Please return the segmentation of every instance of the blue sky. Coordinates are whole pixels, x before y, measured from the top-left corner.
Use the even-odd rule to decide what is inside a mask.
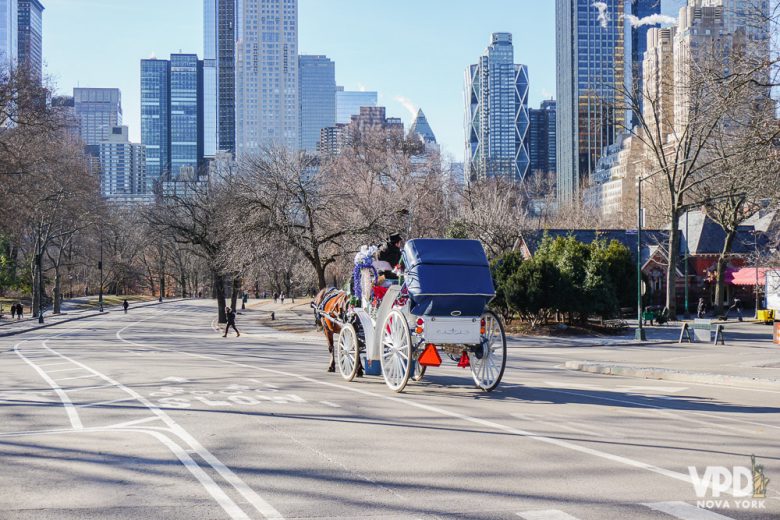
[[[299,0],[300,26],[299,44],[301,54],[325,54],[336,62],[337,81],[348,89],[377,90],[390,115],[402,118],[409,127],[412,107],[422,108],[445,151],[459,161],[463,159],[463,75],[466,66],[476,60],[488,43],[491,32],[506,31],[514,34],[516,62],[528,65],[530,78],[530,105],[534,107],[555,93],[555,33],[554,0]],[[163,59],[173,52],[195,52],[202,57],[202,0],[43,0],[46,7],[44,15],[44,57],[47,68],[60,92],[67,93],[75,86],[121,88],[123,98],[124,123],[129,126],[132,139],[140,141],[139,60],[154,55]]]

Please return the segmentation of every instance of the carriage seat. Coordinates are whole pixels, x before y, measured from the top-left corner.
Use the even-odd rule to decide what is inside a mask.
[[[416,315],[441,316],[481,316],[487,305],[495,296],[495,291],[488,261],[481,243],[475,240],[447,239],[415,239],[407,242],[403,253],[404,257],[406,284],[411,302],[410,311]]]

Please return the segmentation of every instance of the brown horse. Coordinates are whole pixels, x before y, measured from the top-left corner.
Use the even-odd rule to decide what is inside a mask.
[[[324,288],[315,297],[311,304],[314,309],[315,315],[315,323],[323,328],[328,344],[328,348],[330,355],[330,363],[328,368],[328,372],[335,372],[334,341],[334,335],[340,333],[341,329],[340,325],[332,320],[344,321],[346,313],[349,296],[347,292],[333,288]]]

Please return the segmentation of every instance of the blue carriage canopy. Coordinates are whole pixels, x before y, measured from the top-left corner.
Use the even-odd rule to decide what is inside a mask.
[[[413,239],[406,243],[403,253],[406,283],[411,301],[410,311],[415,315],[442,316],[481,316],[487,305],[495,296],[495,291],[487,257],[480,242],[476,240],[448,239]]]

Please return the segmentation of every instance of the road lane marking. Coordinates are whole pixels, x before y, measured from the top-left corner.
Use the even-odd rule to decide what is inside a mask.
[[[63,372],[77,370],[82,370],[78,367],[70,367],[72,368],[61,369],[50,371],[47,372],[50,374]]]
[[[327,401],[320,401],[321,404],[334,408],[341,408],[341,406],[335,403],[334,403]]]
[[[156,417],[149,417],[121,423],[114,424],[106,427],[107,428],[122,428],[134,426],[160,420],[160,418],[155,416]]]
[[[91,386],[81,387],[76,387],[71,389],[67,389],[66,392],[70,394],[82,391],[95,390],[108,388],[117,386],[113,384],[106,384],[104,385]]]
[[[123,398],[105,401],[96,402],[77,405],[77,408],[81,408],[96,407],[108,405],[123,402],[135,400],[133,397],[127,397]]]
[[[540,511],[532,511],[517,513],[517,515],[526,520],[578,520],[578,519],[564,512],[556,510],[542,510]]]
[[[97,376],[90,374],[89,375],[77,376],[60,379],[57,380],[59,381],[78,380],[79,379],[93,378]]]
[[[681,520],[734,520],[729,517],[704,509],[693,506],[684,502],[661,502],[659,503],[645,503],[643,505],[649,508],[672,516]]]
[[[43,342],[44,348],[63,359],[67,360],[98,376],[109,383],[106,387],[117,387],[133,397],[140,402],[156,415],[169,427],[170,431],[197,452],[200,457],[204,460],[226,481],[240,494],[262,515],[267,519],[284,520],[283,515],[274,508],[202,445],[182,427],[177,423],[166,413],[135,390],[120,383],[109,376],[52,349]],[[120,332],[131,326],[129,325],[117,332],[118,339],[128,342],[121,337]],[[138,322],[157,318],[156,314]]]
[[[226,360],[207,355],[187,352],[182,350],[174,350],[161,347],[152,347],[147,347],[163,351],[174,352],[184,355],[209,360],[283,376],[362,395],[377,399],[380,399],[454,418],[491,429],[502,431],[510,434],[535,440],[544,443],[590,455],[624,465],[641,469],[687,483],[692,484],[690,475],[670,470],[646,463],[570,442],[552,437],[548,437],[502,424],[434,406],[396,397],[381,394],[342,384],[332,383],[293,373]],[[133,344],[130,340],[126,340],[120,336],[120,340]]]
[[[19,348],[21,344],[27,341],[18,342],[14,347],[15,353],[38,373],[56,393],[60,399],[73,428],[79,430],[83,429],[83,425],[77,412],[70,398],[56,382],[43,370],[34,363],[26,358]]]

